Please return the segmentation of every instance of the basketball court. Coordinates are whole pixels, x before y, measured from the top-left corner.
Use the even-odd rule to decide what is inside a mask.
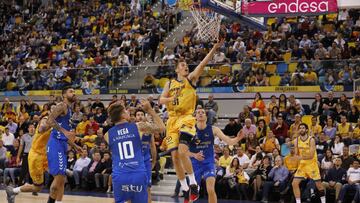
[[[101,203],[114,203],[113,195],[108,195],[104,193],[85,192],[69,193],[66,192],[63,201],[63,203]],[[23,193],[16,196],[15,203],[42,203],[47,202],[48,198],[48,193],[39,193],[39,196],[34,196],[30,193]],[[183,203],[183,198],[175,199],[166,196],[154,196],[153,199],[153,203]],[[5,190],[0,190],[0,203],[7,203]],[[242,203],[249,203],[252,201],[218,200],[219,203],[235,203],[233,202]],[[203,199],[196,202],[197,203],[206,203],[208,200]]]

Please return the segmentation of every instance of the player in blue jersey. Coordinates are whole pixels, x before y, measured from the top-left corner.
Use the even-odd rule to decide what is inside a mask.
[[[54,178],[50,188],[48,203],[61,203],[64,192],[64,186],[66,177],[67,159],[67,147],[68,141],[73,144],[73,142],[75,139],[75,132],[71,132],[70,121],[72,114],[71,107],[76,98],[74,89],[69,87],[65,87],[62,91],[63,101],[55,106],[50,113],[46,124],[48,127],[52,127],[52,129],[49,140],[47,146],[47,155],[49,172]]]
[[[165,130],[165,126],[161,119],[151,107],[150,103],[142,99],[141,104],[143,110],[153,117],[154,124],[146,122],[130,123],[127,121],[131,118],[124,106],[119,103],[114,103],[109,107],[108,111],[111,121],[115,124],[105,135],[105,139],[108,143],[113,156],[112,178],[114,193],[115,203],[123,203],[130,200],[133,203],[144,203],[148,201],[148,196],[146,188],[148,187],[148,181],[142,147],[142,138],[143,134],[152,134],[157,132],[161,132]]]
[[[145,166],[149,181],[148,188],[147,187],[148,195],[148,203],[151,203],[151,191],[150,191],[152,179],[152,170],[154,167],[156,163],[157,155],[155,143],[154,141],[154,137],[150,134],[143,134],[142,139],[143,151]],[[136,122],[147,122],[145,115],[145,113],[143,110],[139,109],[140,110],[137,110],[135,114]]]
[[[192,142],[189,149],[189,155],[191,159],[194,170],[195,177],[197,182],[200,183],[203,178],[206,182],[206,186],[208,194],[208,203],[216,203],[217,199],[215,191],[215,162],[214,143],[214,139],[216,135],[218,137],[229,145],[235,145],[245,137],[242,131],[238,131],[237,137],[231,138],[223,133],[218,127],[212,126],[206,124],[207,120],[206,113],[204,109],[196,109],[196,121],[197,119],[196,128],[196,142]]]

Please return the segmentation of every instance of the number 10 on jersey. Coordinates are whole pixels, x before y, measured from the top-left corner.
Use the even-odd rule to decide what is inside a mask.
[[[119,152],[120,158],[120,160],[129,159],[135,158],[134,157],[134,153],[133,142],[131,141],[124,141],[126,142],[122,142],[118,143]]]

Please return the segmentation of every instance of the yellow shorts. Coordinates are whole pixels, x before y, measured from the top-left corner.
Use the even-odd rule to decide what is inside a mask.
[[[172,150],[177,148],[179,144],[180,133],[185,133],[190,135],[195,136],[196,132],[195,123],[196,125],[196,120],[194,116],[192,115],[184,115],[175,117],[170,117],[167,121],[166,132],[166,136],[164,140],[166,143],[167,150]]]
[[[31,150],[30,150],[28,158],[29,170],[30,175],[33,181],[34,185],[40,186],[41,185],[44,183],[44,172],[48,170],[48,163],[46,154],[43,154],[35,152]]]
[[[302,163],[300,162],[297,170],[294,176],[296,178],[302,178],[306,179],[309,178],[315,181],[317,180],[321,180],[320,171],[317,163],[310,163],[306,162]]]

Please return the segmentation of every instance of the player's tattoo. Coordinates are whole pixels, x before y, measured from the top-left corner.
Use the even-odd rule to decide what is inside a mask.
[[[50,128],[47,124],[47,122],[48,118],[45,118],[41,119],[41,120],[39,124],[39,129],[37,130],[41,133],[44,132]]]
[[[67,110],[67,105],[65,103],[61,102],[62,103],[57,104],[52,110],[50,114],[48,119],[47,120],[47,126],[50,127],[51,127],[59,131],[61,130],[61,126],[59,125],[55,119],[66,112]]]
[[[140,130],[141,131],[145,133],[156,133],[161,131],[161,128],[153,123],[145,122],[139,122],[137,123]]]

